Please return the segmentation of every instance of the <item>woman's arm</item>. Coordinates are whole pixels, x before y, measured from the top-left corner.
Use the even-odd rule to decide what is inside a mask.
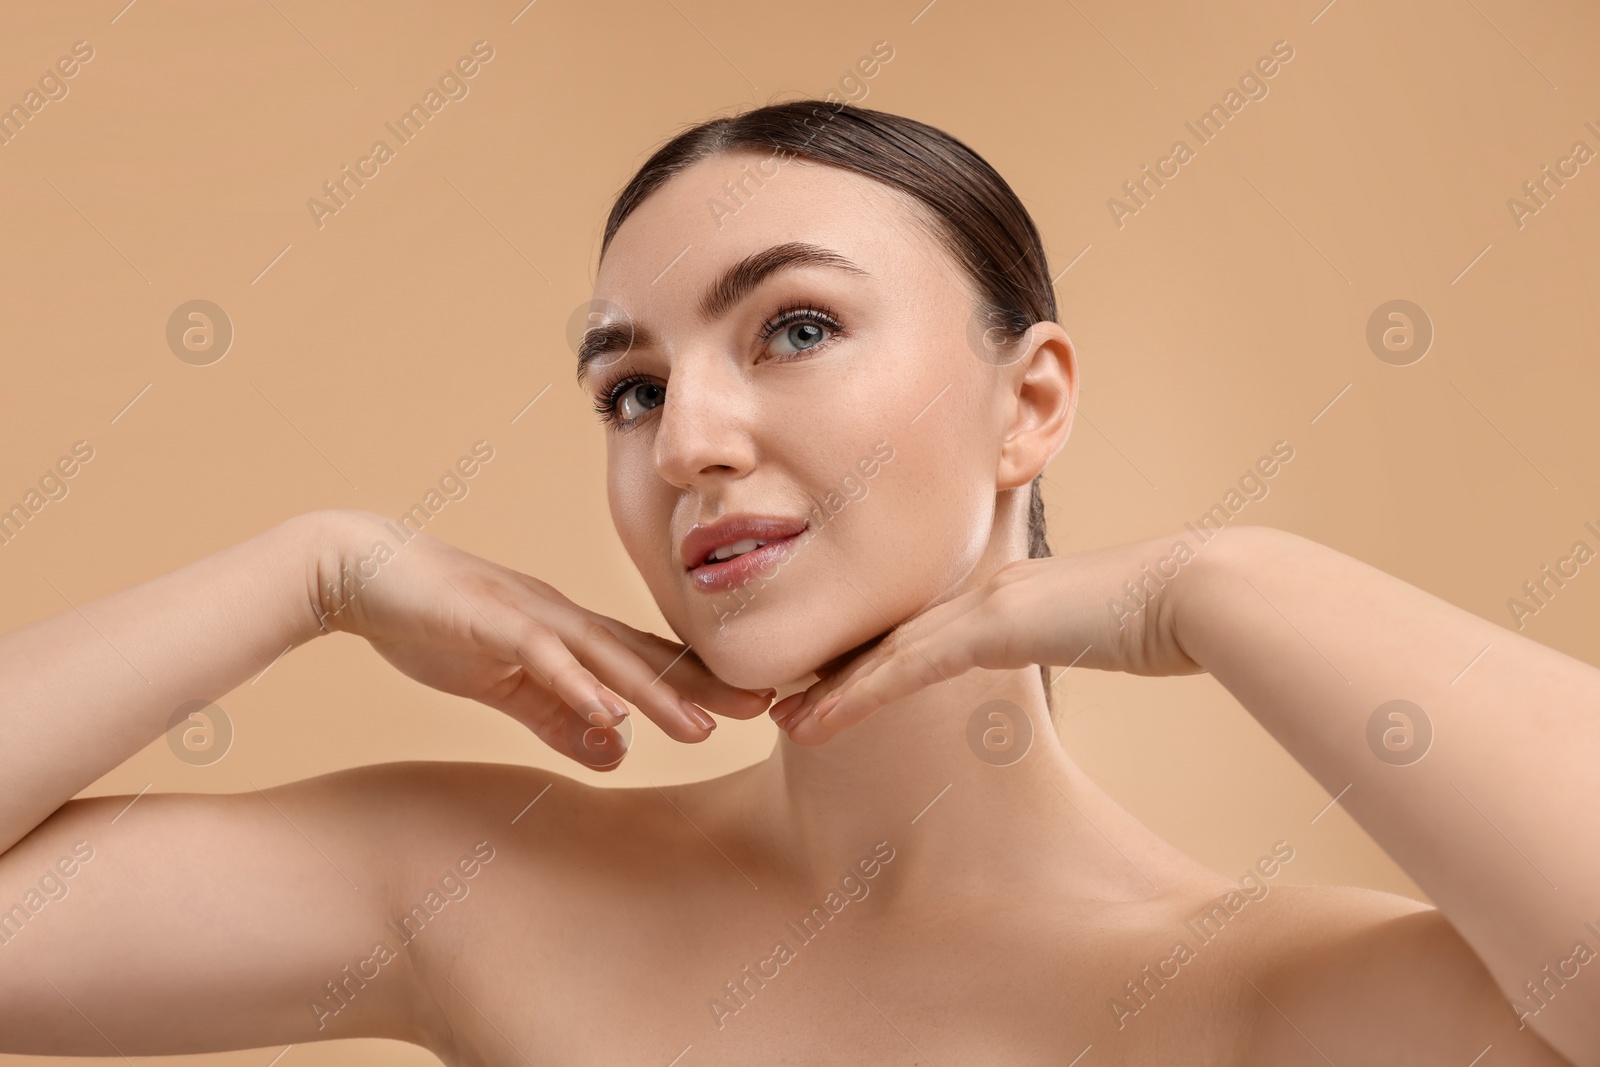
[[[237,794],[148,794],[72,799],[0,858],[0,1052],[114,1057],[220,1051],[336,1038],[383,1037],[439,1049],[449,1027],[425,977],[451,950],[461,906],[432,918],[426,900],[453,871],[462,891],[475,885],[455,865],[505,845],[508,820],[471,820],[460,813],[470,802],[475,773],[462,764],[453,797],[431,783],[447,770],[386,763]],[[410,929],[422,936],[410,947],[404,920],[421,908]]]
[[[320,512],[289,519],[252,538],[136,586],[62,612],[0,638],[0,738],[0,847],[3,854],[68,800],[165,732],[174,709],[194,699],[212,700],[265,669],[281,654],[319,634],[311,561],[329,540],[328,519]]]
[[[1038,663],[1161,675],[1210,671],[1433,898],[1509,998],[1523,1006],[1522,1022],[1575,1063],[1600,1062],[1600,691],[1600,670],[1502,628],[1331,548],[1269,527],[1227,527],[1201,545],[1186,533],[1072,555],[1010,563],[980,585],[909,620],[836,674],[774,706],[772,715],[797,743],[819,744],[893,700],[971,669],[1015,669]]]
[[[349,978],[345,966],[359,967],[386,933],[402,888],[421,893],[420,877],[404,877],[424,855],[439,867],[455,859],[428,845],[437,834],[397,833],[391,814],[406,801],[392,771],[372,767],[237,795],[155,794],[69,799],[164,732],[174,709],[191,700],[215,698],[264,669],[287,650],[319,634],[314,582],[321,563],[339,557],[345,531],[336,512],[295,518],[172,572],[0,637],[0,784],[0,1051],[111,1056],[202,1051],[340,1036],[383,1036],[425,1042],[438,1032],[438,1014],[422,991],[410,953],[388,962],[378,983]]]
[[[216,698],[266,668],[286,652],[323,632],[348,631],[364,637],[397,668],[430,686],[481,701],[523,722],[554,748],[589,766],[614,766],[620,756],[596,742],[594,726],[615,727],[633,702],[677,741],[703,741],[715,721],[684,696],[725,715],[747,719],[764,711],[771,696],[737,690],[714,678],[683,646],[582,609],[543,583],[419,533],[402,543],[382,517],[348,509],[303,514],[170,573],[0,636],[0,779],[0,854],[72,797],[164,732],[175,709],[192,700]]]
[[[1197,550],[1192,579],[1179,584],[1172,608],[1172,629],[1183,650],[1221,682],[1421,886],[1484,962],[1502,989],[1530,1012],[1523,1021],[1575,1062],[1593,1062],[1600,1053],[1600,759],[1600,670],[1469,613],[1358,560],[1296,535],[1261,527],[1238,527]]]
[[[483,797],[484,772],[476,767],[375,766],[233,795],[171,794],[68,799],[165,731],[174,708],[224,693],[321,631],[358,633],[400,670],[427,684],[486,704],[522,722],[557,750],[597,768],[615,766],[621,755],[620,722],[628,699],[680,741],[702,740],[714,722],[685,696],[726,714],[749,718],[765,710],[770,696],[736,690],[714,678],[682,646],[580,608],[543,583],[419,533],[385,554],[374,549],[394,528],[369,512],[333,511],[302,516],[178,570],[0,638],[0,1017],[0,1051],[126,1055],[222,1050],[333,1037],[385,1036],[439,1047],[449,1029],[433,993],[437,966],[448,966],[457,906],[437,925],[432,918],[492,857],[517,811],[486,819],[472,802]]]

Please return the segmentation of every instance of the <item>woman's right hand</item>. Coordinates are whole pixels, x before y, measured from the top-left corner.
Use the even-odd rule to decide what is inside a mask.
[[[766,711],[776,693],[739,690],[716,678],[686,647],[578,606],[544,582],[405,528],[411,538],[401,543],[395,526],[376,514],[354,510],[325,513],[335,535],[318,556],[313,570],[314,600],[325,629],[359,634],[400,671],[432,688],[482,702],[523,723],[554,749],[592,769],[610,769],[618,764],[626,747],[615,728],[628,714],[624,701],[634,705],[677,741],[704,741],[716,724],[702,707],[734,718],[749,719]]]

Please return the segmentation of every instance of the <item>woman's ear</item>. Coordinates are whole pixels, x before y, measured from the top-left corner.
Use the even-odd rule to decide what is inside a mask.
[[[1009,427],[1002,445],[997,480],[998,489],[1018,488],[1031,482],[1065,444],[1077,405],[1078,377],[1074,347],[1062,327],[1054,321],[1036,322],[1018,343],[1021,355],[1005,369],[1011,372],[1015,400]]]

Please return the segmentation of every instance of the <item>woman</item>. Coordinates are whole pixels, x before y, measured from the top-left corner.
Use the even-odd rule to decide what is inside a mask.
[[[1003,180],[965,146],[926,124],[862,108],[800,100],[693,127],[656,152],[619,197],[610,217],[578,372],[606,426],[610,504],[619,535],[682,646],[584,610],[542,583],[418,534],[400,546],[380,518],[352,510],[305,514],[178,571],[8,635],[0,646],[6,689],[0,904],[23,901],[0,946],[0,1049],[128,1057],[378,1035],[425,1045],[450,1064],[1588,1063],[1600,1059],[1600,978],[1590,971],[1600,872],[1594,777],[1600,673],[1311,541],[1261,527],[1223,526],[1060,558],[1046,549],[1037,478],[1069,433],[1079,380],[1035,226]],[[596,789],[526,766],[418,762],[363,767],[247,794],[69,798],[159,734],[184,702],[222,695],[293,647],[335,630],[359,634],[411,678],[498,708],[580,763],[616,766],[631,705],[680,742],[703,741],[719,716],[771,714],[784,730],[768,760],[723,778],[666,789]],[[1268,842],[1244,874],[1210,872],[1141,826],[1074,767],[1049,724],[1046,682],[1068,666],[1156,675],[1211,671],[1441,905],[1376,892],[1287,885],[1294,840]],[[345,583],[356,561],[378,561],[369,581]],[[1438,736],[1417,760],[1415,731],[1431,722]]]

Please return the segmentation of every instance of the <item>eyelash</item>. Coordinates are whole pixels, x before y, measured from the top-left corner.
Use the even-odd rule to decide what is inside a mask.
[[[758,333],[759,342],[766,344],[783,329],[797,322],[812,321],[830,331],[831,336],[805,350],[799,355],[782,357],[778,361],[797,359],[831,344],[844,329],[836,314],[829,307],[800,303],[795,303],[782,308],[763,324]],[[620,399],[628,389],[650,380],[650,376],[636,374],[625,376],[604,387],[599,393],[594,404],[594,409],[602,422],[626,430],[631,424],[619,418],[617,411]]]

